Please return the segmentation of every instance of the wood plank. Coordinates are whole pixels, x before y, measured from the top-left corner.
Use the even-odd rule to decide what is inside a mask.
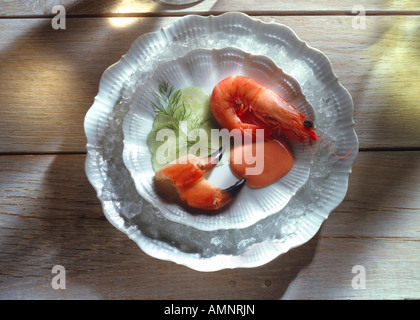
[[[128,20],[129,24],[116,26],[114,18],[73,18],[67,20],[67,30],[52,30],[50,19],[0,19],[0,73],[8,75],[0,83],[0,127],[1,153],[29,153],[84,152],[86,142],[83,130],[83,120],[96,95],[101,74],[108,66],[117,61],[123,55],[138,36],[168,26],[179,18],[135,18]],[[354,98],[356,128],[360,141],[361,148],[420,148],[420,130],[417,124],[420,119],[420,110],[417,106],[420,75],[418,41],[420,16],[375,16],[367,17],[365,30],[352,28],[353,17],[312,16],[308,17],[263,17],[263,21],[274,21],[288,25],[308,44],[323,51],[331,60],[335,72]]]
[[[52,9],[54,5],[61,5],[65,7],[68,15],[99,15],[122,14],[127,13],[132,15],[137,14],[143,15],[158,14],[182,15],[194,13],[203,14],[211,14],[229,11],[240,11],[252,14],[256,13],[269,15],[277,13],[285,14],[290,13],[295,14],[301,12],[318,12],[325,11],[329,12],[334,11],[341,14],[350,14],[356,5],[354,1],[348,0],[337,1],[327,0],[314,1],[302,0],[295,1],[291,0],[274,1],[270,0],[260,0],[258,3],[258,9],[254,10],[255,2],[251,0],[244,1],[214,0],[197,1],[191,4],[182,6],[170,5],[151,0],[128,0],[118,1],[112,0],[104,1],[96,0],[85,1],[75,0],[21,1],[7,0],[2,2],[0,9],[0,16],[15,16],[52,15]],[[357,2],[357,6],[363,6],[365,10],[374,11],[389,11],[400,10],[404,11],[419,10],[418,3],[414,0],[393,0],[389,1],[375,0],[362,0]]]
[[[352,96],[355,107],[354,115],[361,148],[407,148],[420,146],[420,131],[416,124],[420,117],[420,110],[417,106],[418,92],[420,85],[420,66],[416,62],[420,57],[419,43],[417,39],[419,35],[420,17],[407,17],[399,16],[391,17],[366,17],[366,29],[353,29],[354,18],[332,17],[310,20],[317,23],[310,24],[310,32],[303,30],[298,19],[278,18],[276,22],[283,22],[296,31],[298,35],[310,45],[324,52],[331,61],[335,72],[341,82],[349,91]]]
[[[406,239],[414,241],[420,238],[420,221],[418,215],[420,211],[420,200],[418,193],[420,182],[420,177],[417,173],[420,169],[420,163],[419,152],[403,152],[361,152],[356,159],[353,168],[353,172],[350,176],[349,183],[349,190],[344,201],[330,216],[323,229],[322,235],[326,237],[342,237],[346,238],[361,237]]]
[[[396,239],[377,239],[369,238],[341,239],[337,238],[329,239],[320,237],[314,251],[313,258],[307,267],[301,269],[297,275],[291,282],[282,298],[287,299],[370,299],[418,299],[420,295],[418,289],[420,282],[417,273],[419,266],[419,260],[412,256],[420,254],[418,241],[403,241]],[[365,288],[358,288],[353,281],[357,281],[358,271],[353,271],[353,267],[358,268],[362,267],[365,274]]]
[[[85,139],[83,125],[85,114],[92,104],[98,89],[100,77],[107,67],[119,60],[137,37],[175,21],[171,18],[165,23],[149,19],[139,19],[129,28],[115,28],[109,19],[68,19],[66,30],[53,30],[50,19],[18,20],[1,20],[1,40],[0,73],[9,75],[7,80],[0,82],[1,120],[1,131],[0,136],[2,152],[78,152],[85,151]]]
[[[136,244],[112,226],[104,217],[95,193],[84,175],[84,155],[0,156],[0,298],[25,299],[84,299],[280,299],[365,299],[380,298],[391,299],[420,298],[418,270],[420,265],[419,239],[420,200],[417,192],[420,186],[419,170],[420,152],[361,152],[356,161],[345,200],[332,214],[315,237],[307,243],[261,267],[250,269],[223,270],[219,272],[200,273],[178,265],[149,257],[140,250]],[[54,290],[51,286],[53,265],[63,265],[66,270],[66,290]],[[352,287],[352,267],[361,264],[366,270],[366,289],[357,290]]]

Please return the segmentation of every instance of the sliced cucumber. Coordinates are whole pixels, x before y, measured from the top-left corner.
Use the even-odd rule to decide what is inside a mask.
[[[189,152],[199,156],[204,156],[218,149],[220,146],[218,139],[211,139],[211,128],[217,128],[217,124],[212,115],[209,106],[209,97],[205,91],[200,88],[194,87],[181,88],[181,102],[185,107],[186,115],[181,123],[174,123],[174,119],[170,116],[161,114],[157,114],[153,124],[153,128],[148,136],[147,143],[152,156],[152,165],[155,172],[168,163],[175,160],[181,156],[185,155]]]
[[[190,111],[192,116],[198,117],[202,119],[206,119],[210,117],[211,113],[209,106],[209,97],[203,89],[195,87],[189,86],[191,87],[186,87],[181,90],[183,103],[184,103],[186,108]]]
[[[153,149],[149,146],[149,150],[151,149],[152,157],[152,168],[156,171],[170,162],[186,154],[187,152],[187,148],[183,146],[186,145],[186,137],[182,134],[178,136],[168,132],[168,135],[165,136],[165,130],[161,130],[160,133],[156,134],[154,138],[161,140],[163,137],[164,141],[155,140],[154,145],[157,148]]]

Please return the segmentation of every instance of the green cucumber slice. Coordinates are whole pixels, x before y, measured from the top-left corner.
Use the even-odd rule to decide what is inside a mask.
[[[173,161],[189,152],[199,156],[204,156],[211,153],[219,148],[220,144],[218,139],[212,139],[212,134],[211,129],[217,128],[217,124],[212,115],[209,106],[209,97],[203,89],[191,86],[181,89],[181,103],[185,105],[186,116],[181,123],[174,123],[173,118],[167,115],[157,114],[153,123],[153,129],[149,134],[147,140],[148,147],[152,157],[152,164],[153,170],[157,171],[169,162]]]

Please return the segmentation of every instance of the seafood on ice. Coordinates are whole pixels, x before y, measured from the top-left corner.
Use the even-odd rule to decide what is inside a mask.
[[[224,146],[210,156],[200,157],[190,154],[179,158],[156,171],[155,176],[157,182],[170,180],[175,187],[181,199],[190,207],[208,210],[217,210],[227,205],[238,194],[245,184],[252,188],[261,188],[273,183],[287,174],[293,166],[294,158],[287,145],[281,143],[284,137],[293,138],[301,142],[309,142],[318,140],[313,123],[279,95],[255,80],[244,76],[232,75],[219,82],[214,88],[209,100],[209,108],[214,118],[221,127],[231,132],[238,132],[245,137],[251,138],[251,144],[246,144],[244,139],[240,146],[235,146],[232,151],[233,158],[247,158],[248,154],[258,153],[258,146],[262,146],[265,151],[256,156],[263,157],[264,168],[257,173],[255,177],[248,174],[249,169],[253,169],[254,164],[241,162],[237,163],[230,163],[231,170],[239,180],[232,186],[226,189],[221,189],[212,182],[205,178],[205,174],[213,168],[221,158]],[[264,135],[259,135],[262,128]]]
[[[293,138],[302,142],[314,140],[318,138],[315,132],[313,122],[306,119],[296,108],[291,105],[276,93],[255,80],[244,76],[232,75],[219,82],[214,88],[210,98],[210,108],[214,117],[221,127],[228,129],[230,131],[238,129],[242,132],[247,129],[251,130],[255,136],[256,129],[264,129],[264,135],[266,139],[279,138],[282,132],[286,138]]]
[[[206,179],[204,175],[216,165],[221,158],[225,147],[221,147],[219,150],[207,157],[200,157],[190,154],[176,160],[166,165],[155,173],[155,177],[157,182],[168,180],[172,181],[181,198],[188,206],[199,209],[210,210],[216,210],[221,208],[228,204],[240,191],[246,183],[246,177],[239,180],[231,187],[224,189],[219,188],[212,182]]]

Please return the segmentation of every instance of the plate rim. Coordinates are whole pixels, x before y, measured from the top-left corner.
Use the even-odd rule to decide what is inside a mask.
[[[349,92],[340,82],[328,57],[321,51],[310,46],[304,41],[288,26],[275,22],[266,22],[239,12],[229,12],[218,15],[202,16],[192,14],[181,18],[171,25],[156,31],[143,34],[134,41],[127,52],[120,59],[105,70],[100,79],[98,92],[92,105],[86,113],[84,124],[84,128],[87,141],[87,153],[85,163],[85,171],[89,181],[96,191],[106,218],[118,229],[126,234],[131,239],[147,254],[158,259],[174,262],[199,271],[216,271],[224,269],[256,267],[271,261],[282,254],[309,241],[318,231],[322,224],[336,207],[342,202],[347,192],[349,176],[355,159],[358,153],[359,142],[355,129],[353,100]],[[123,71],[123,64],[130,64],[129,57],[135,54],[133,49],[140,43],[148,38],[175,27],[190,19],[217,19],[228,16],[252,20],[258,24],[268,25],[275,28],[285,28],[305,47],[318,57],[328,63],[333,80],[343,93],[347,95],[352,108],[350,123],[354,147],[354,152],[346,158],[348,170],[341,172],[344,177],[341,193],[336,197],[335,201],[328,206],[327,214],[321,215],[317,213],[321,222],[316,230],[305,231],[304,239],[293,245],[284,246],[278,243],[274,244],[264,241],[250,246],[246,252],[235,256],[219,254],[210,258],[199,257],[195,254],[186,253],[177,248],[171,247],[171,251],[162,256],[161,251],[162,242],[147,237],[138,230],[133,234],[133,226],[127,227],[121,217],[117,218],[106,210],[106,200],[100,197],[101,188],[95,179],[101,175],[92,168],[95,152],[98,148],[95,144],[96,139],[92,139],[88,127],[92,117],[102,100],[104,82],[109,82],[109,78]],[[259,250],[267,246],[277,249],[270,249],[270,253],[255,261],[246,254],[250,250]],[[208,262],[224,258],[223,266]],[[121,82],[120,90],[125,86]]]

